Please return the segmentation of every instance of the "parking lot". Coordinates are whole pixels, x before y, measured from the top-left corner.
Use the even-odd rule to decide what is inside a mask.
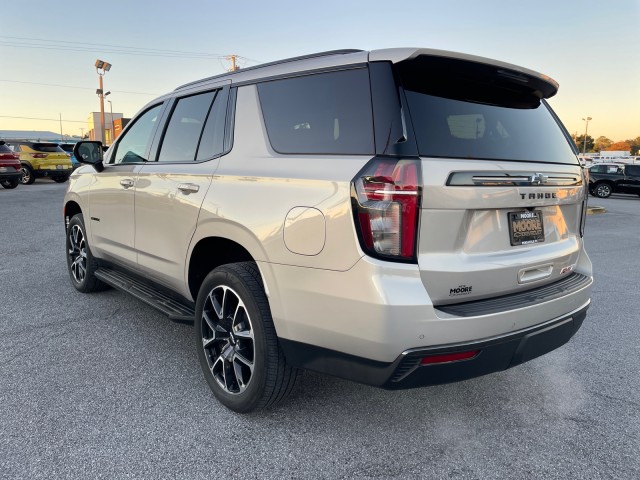
[[[640,477],[640,294],[640,198],[615,194],[606,200],[590,198],[590,203],[606,207],[607,213],[588,216],[586,244],[595,268],[593,303],[583,327],[568,345],[536,360],[504,372],[459,383],[413,390],[390,392],[309,372],[303,374],[290,398],[277,408],[246,416],[235,414],[218,405],[204,380],[197,361],[191,326],[170,323],[164,316],[131,297],[113,290],[91,295],[79,294],[70,284],[65,263],[62,200],[66,186],[40,179],[33,185],[0,191],[1,299],[0,344],[0,478],[436,478],[467,479],[528,478],[628,479]]]

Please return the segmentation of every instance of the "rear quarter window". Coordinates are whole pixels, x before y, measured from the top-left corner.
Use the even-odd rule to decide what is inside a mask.
[[[274,150],[280,153],[316,154],[374,154],[374,144],[372,112],[368,70],[364,68],[263,82],[257,86],[269,140]]]

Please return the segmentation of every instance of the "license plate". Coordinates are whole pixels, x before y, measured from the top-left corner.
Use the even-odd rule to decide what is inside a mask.
[[[530,211],[509,212],[509,227],[511,246],[540,243],[544,241],[543,215],[541,210]]]

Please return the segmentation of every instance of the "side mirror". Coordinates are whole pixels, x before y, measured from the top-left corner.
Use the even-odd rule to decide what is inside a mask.
[[[99,172],[104,169],[103,162],[103,152],[102,143],[99,141],[80,141],[74,147],[73,152],[77,160],[82,163],[91,165]]]

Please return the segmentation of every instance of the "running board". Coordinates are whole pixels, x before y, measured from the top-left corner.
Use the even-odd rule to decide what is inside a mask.
[[[194,308],[190,306],[178,301],[150,285],[137,279],[134,277],[125,273],[107,268],[101,267],[95,271],[95,275],[98,279],[114,288],[129,294],[158,310],[168,316],[171,321],[178,323],[192,325],[194,324],[195,313]]]

